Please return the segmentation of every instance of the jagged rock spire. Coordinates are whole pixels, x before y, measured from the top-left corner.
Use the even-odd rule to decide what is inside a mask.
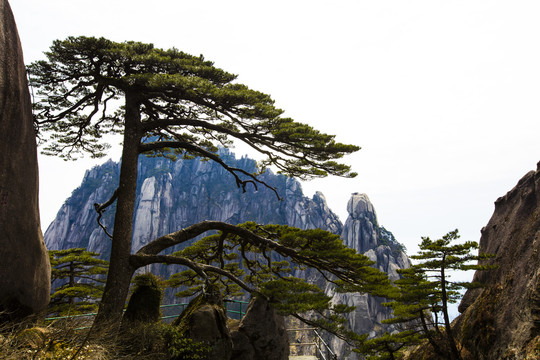
[[[347,205],[347,209],[349,216],[346,221],[343,232],[342,237],[346,245],[357,250],[358,252],[363,253],[373,248],[378,245],[378,227],[377,216],[374,208],[367,195],[359,193],[353,193]]]

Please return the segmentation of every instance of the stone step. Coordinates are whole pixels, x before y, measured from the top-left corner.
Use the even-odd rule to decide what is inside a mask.
[[[289,355],[289,360],[317,360],[317,358],[316,356],[300,355],[296,355],[298,356],[291,355],[290,357]]]

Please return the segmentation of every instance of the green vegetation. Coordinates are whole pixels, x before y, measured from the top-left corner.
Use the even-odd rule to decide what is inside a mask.
[[[428,237],[423,237],[420,246],[420,253],[410,257],[420,261],[407,269],[400,270],[402,279],[395,281],[394,288],[387,289],[380,295],[393,300],[385,304],[393,309],[393,318],[383,321],[388,324],[394,324],[402,330],[365,342],[359,347],[358,351],[373,356],[369,359],[399,359],[401,355],[400,350],[405,347],[417,344],[423,339],[427,339],[431,345],[435,353],[443,358],[453,360],[461,360],[462,358],[452,330],[448,313],[448,305],[457,302],[461,297],[460,289],[480,287],[480,283],[452,281],[449,276],[451,271],[482,270],[488,270],[494,267],[471,263],[492,257],[488,254],[473,255],[471,252],[478,249],[478,243],[470,241],[455,243],[459,238],[458,229],[445,234],[441,239],[432,240]]]
[[[108,358],[112,359],[118,358],[135,359],[172,360],[205,360],[210,350],[209,346],[201,342],[195,341],[182,335],[178,327],[160,322],[140,322],[136,323],[132,323],[131,326],[124,328],[116,342],[111,348],[117,354]]]
[[[49,251],[51,266],[51,280],[53,293],[51,295],[51,301],[47,313],[59,316],[80,314],[92,312],[96,311],[98,307],[97,303],[101,298],[105,282],[104,277],[107,274],[108,262],[97,258],[99,254],[93,252],[89,252],[82,248],[74,248],[63,250],[53,250]]]
[[[338,237],[320,230],[301,230],[285,226],[246,224],[237,226],[215,221],[205,221],[152,240],[134,254],[131,247],[138,155],[190,158],[196,157],[215,162],[234,177],[236,185],[245,191],[248,186],[269,188],[279,196],[278,190],[262,180],[261,173],[270,165],[283,174],[304,179],[331,175],[355,177],[348,166],[337,161],[345,155],[358,150],[357,146],[337,143],[332,135],[324,134],[309,126],[284,117],[269,96],[236,82],[236,76],[218,68],[201,56],[193,56],[174,49],[156,49],[153,45],[135,42],[116,43],[103,38],[72,37],[54,42],[45,59],[29,66],[30,80],[37,93],[34,109],[39,138],[46,143],[45,153],[73,159],[84,151],[95,157],[103,156],[108,145],[102,141],[103,134],[118,133],[123,135],[123,149],[119,185],[107,202],[94,206],[100,216],[110,205],[115,209],[110,268],[96,323],[103,327],[109,323],[119,324],[133,274],[142,267],[157,263],[182,265],[185,270],[169,280],[170,286],[186,286],[181,296],[191,295],[215,288],[225,295],[236,295],[245,292],[265,296],[282,314],[291,314],[313,324],[358,341],[360,350],[372,357],[398,358],[402,347],[426,337],[437,352],[453,360],[461,359],[449,322],[448,304],[457,301],[460,289],[478,285],[448,280],[448,271],[483,269],[469,262],[485,257],[471,255],[470,251],[479,247],[476,243],[450,244],[460,236],[453,231],[436,241],[423,237],[420,256],[412,256],[420,262],[402,273],[404,277],[392,288],[386,275],[371,267],[373,263],[366,257],[346,248]],[[388,320],[404,330],[367,341],[366,336],[350,334],[343,327],[343,313],[352,310],[345,305],[333,305],[321,289],[290,276],[293,267],[317,269],[338,291],[370,293],[388,298],[396,318]],[[231,147],[235,141],[241,141],[265,156],[255,171],[228,166],[218,153],[218,146]],[[189,243],[200,236],[212,234],[172,255],[160,254],[172,246]],[[307,311],[319,317],[307,319],[301,316]],[[383,230],[390,246],[392,235]]]
[[[356,344],[355,351],[365,356],[367,360],[401,360],[406,348],[428,341],[437,356],[454,360],[462,360],[461,350],[453,336],[448,317],[448,304],[459,301],[461,289],[482,286],[477,283],[452,281],[449,277],[449,271],[486,270],[493,268],[472,263],[492,256],[486,254],[472,255],[472,251],[478,249],[478,244],[470,241],[458,243],[459,235],[457,230],[450,232],[439,239],[422,238],[419,254],[411,257],[419,263],[399,271],[402,277],[391,285],[386,275],[371,267],[374,262],[343,245],[339,237],[321,230],[302,230],[288,226],[270,225],[263,226],[249,222],[236,226],[214,222],[212,228],[219,228],[218,232],[199,240],[170,256],[180,264],[189,264],[188,269],[173,276],[164,283],[168,286],[185,288],[178,295],[183,297],[200,294],[172,326],[159,323],[159,307],[162,296],[162,282],[152,274],[137,275],[133,281],[134,289],[123,321],[130,324],[121,328],[125,347],[116,350],[120,354],[160,355],[181,359],[202,359],[210,349],[185,336],[186,329],[182,322],[197,305],[210,294],[234,296],[246,291],[264,296],[283,315],[292,315],[310,324],[327,330]],[[394,326],[397,330],[369,339],[366,334],[354,334],[345,328],[343,315],[354,309],[342,304],[332,305],[329,297],[315,285],[289,275],[297,264],[318,269],[321,273],[334,276],[331,281],[338,291],[368,292],[392,300],[384,304],[393,309],[393,317],[383,322]],[[65,274],[67,267],[87,258],[93,259],[96,255],[77,248],[53,253]],[[170,241],[182,233],[186,240],[205,230],[206,226],[196,231],[191,227],[160,239]],[[36,330],[19,336],[37,344],[44,335]],[[56,345],[50,349],[73,351],[73,346]],[[144,256],[132,258],[142,260],[150,250],[145,246],[140,252]],[[90,345],[85,349],[103,349],[102,344]],[[148,245],[151,249],[160,245],[159,241]],[[311,317],[305,319],[302,314],[310,312]]]
[[[413,330],[400,331],[402,332],[392,333],[386,332],[379,336],[369,340],[365,339],[362,341],[360,347],[354,351],[364,355],[367,360],[396,360],[402,358],[402,350],[406,347],[419,343],[420,335]]]
[[[356,292],[372,292],[381,287],[387,287],[390,283],[387,275],[372,267],[373,263],[369,258],[346,247],[338,236],[319,229],[306,230],[280,225],[270,225],[262,226],[252,222],[248,222],[237,226],[225,226],[216,234],[208,236],[174,254],[175,258],[188,260],[198,266],[174,275],[168,280],[167,285],[171,287],[186,287],[176,295],[183,297],[192,296],[211,286],[226,296],[238,296],[245,292],[263,295],[277,311],[284,315],[292,315],[308,323],[319,326],[344,337],[348,332],[342,325],[344,321],[343,314],[352,311],[353,308],[338,304],[331,304],[331,298],[315,284],[309,284],[303,279],[295,278],[290,275],[294,266],[302,265],[316,269],[335,286],[337,291]],[[207,273],[206,277],[200,275],[203,270]],[[311,311],[309,319],[304,314]]]
[[[18,360],[50,359],[97,360],[127,359],[170,360],[174,359],[191,360],[204,360],[210,349],[207,345],[182,336],[179,328],[161,322],[159,318],[159,308],[162,296],[161,280],[151,274],[142,274],[134,277],[132,296],[123,320],[125,325],[119,330],[115,327],[102,328],[98,331],[91,328],[91,318],[66,316],[43,324],[42,321],[11,324],[1,324],[0,329],[0,358]],[[51,251],[51,257],[60,259],[59,263],[77,263],[86,257],[95,258],[97,254],[88,252],[83,249],[70,249],[61,251]],[[63,315],[74,315],[84,311],[86,302],[82,297],[75,297],[74,304],[69,306],[70,312]],[[84,263],[92,263],[91,260]]]
[[[89,334],[90,329],[80,329],[80,323],[75,320],[65,320],[43,327],[37,327],[26,328],[22,326],[18,327],[0,328],[0,358],[11,360],[55,360],[59,359],[82,360],[115,360],[119,359],[156,360],[204,360],[209,351],[209,346],[191,339],[182,337],[177,328],[173,326],[159,322],[155,323],[135,323],[119,332],[108,328]]]
[[[203,360],[207,359],[206,355],[210,352],[209,346],[203,343],[195,341],[189,338],[182,337],[178,332],[173,329],[172,331],[170,330],[167,334],[167,348],[171,356],[170,360]]]
[[[201,56],[193,56],[174,49],[156,49],[153,45],[136,42],[117,43],[103,38],[83,37],[70,37],[65,40],[55,40],[49,52],[45,53],[47,59],[33,63],[28,68],[30,82],[35,90],[36,98],[34,105],[35,125],[41,142],[47,143],[43,153],[74,160],[83,151],[94,157],[103,157],[108,146],[101,138],[107,134],[123,134],[123,149],[119,185],[109,201],[94,206],[99,215],[116,201],[110,263],[106,286],[96,321],[100,324],[120,323],[122,310],[128,295],[131,278],[138,268],[154,263],[182,264],[205,279],[209,271],[188,259],[175,256],[157,255],[162,251],[181,242],[178,238],[169,242],[159,239],[149,242],[144,251],[132,255],[131,238],[139,155],[164,156],[171,159],[197,157],[216,162],[234,177],[237,186],[244,190],[249,186],[262,186],[277,191],[258,177],[270,165],[280,173],[304,179],[332,175],[351,177],[356,176],[347,165],[338,162],[343,156],[359,150],[358,146],[342,144],[335,141],[334,136],[322,133],[307,125],[282,116],[284,112],[274,106],[274,101],[267,95],[235,82],[236,76],[216,67]],[[265,156],[255,173],[228,166],[217,154],[218,146],[231,147],[235,141],[241,141]],[[203,228],[207,231],[223,230],[225,225],[208,222],[192,225],[197,229]],[[228,234],[244,234],[242,241],[247,244],[256,238],[244,229],[232,231],[227,227]],[[228,270],[217,267],[212,272],[223,272]],[[225,277],[234,278],[236,274],[229,272]],[[175,237],[170,233],[169,240]]]

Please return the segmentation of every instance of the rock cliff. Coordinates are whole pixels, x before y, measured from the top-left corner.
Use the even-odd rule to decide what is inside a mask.
[[[525,175],[512,190],[496,201],[494,213],[487,225],[483,228],[480,243],[480,252],[495,254],[495,258],[485,262],[498,265],[498,269],[487,271],[477,271],[474,276],[474,281],[484,282],[485,288],[467,291],[459,307],[461,314],[457,319],[455,326],[463,343],[473,359],[511,359],[515,360],[540,358],[540,162],[536,171],[532,171]]]
[[[31,104],[21,46],[14,18],[8,0],[0,0],[0,275],[0,313],[5,310],[13,318],[23,317],[42,310],[46,307],[49,301],[50,283],[50,265],[41,230],[38,203],[38,176],[37,149],[33,124]]]
[[[353,194],[348,204],[349,216],[344,227],[339,219],[328,207],[322,193],[318,192],[311,198],[304,197],[300,183],[296,180],[268,172],[262,175],[263,180],[277,189],[284,200],[280,202],[273,191],[263,187],[256,189],[249,187],[246,194],[236,187],[231,175],[212,162],[204,162],[197,159],[173,162],[162,158],[143,158],[139,162],[139,174],[136,204],[134,215],[133,247],[135,251],[152,239],[206,219],[238,223],[253,221],[264,224],[270,223],[285,224],[304,229],[319,228],[343,235],[346,244],[369,256],[381,270],[388,272],[392,278],[397,278],[396,269],[408,266],[409,262],[401,247],[390,232],[379,226],[374,208],[366,194]],[[119,164],[109,161],[104,164],[87,171],[81,185],[64,204],[45,233],[46,243],[50,249],[84,247],[107,256],[110,250],[110,241],[97,223],[93,204],[105,202],[112,194],[118,181]],[[350,319],[350,326],[358,332],[372,332],[381,328],[381,320],[389,316],[388,310],[381,306],[381,301],[365,295],[332,294],[329,286],[327,292],[339,300],[358,307]],[[248,158],[237,159],[228,150],[221,150],[221,157],[231,166],[255,172],[256,162]],[[164,277],[174,273],[177,269],[152,266],[149,270]],[[319,283],[324,287],[325,283],[316,273],[307,271],[295,274]],[[102,221],[108,228],[113,224],[114,205],[104,215]],[[337,342],[336,348],[343,348]],[[166,301],[173,301],[170,296]]]
[[[322,193],[316,193],[311,200],[304,196],[300,184],[297,180],[268,172],[262,175],[262,179],[275,188],[284,199],[280,201],[274,192],[264,187],[248,187],[246,193],[236,187],[234,178],[218,164],[197,160],[180,160],[173,162],[167,159],[141,157],[139,164],[138,187],[134,214],[133,247],[134,252],[155,238],[204,220],[224,221],[235,224],[250,221],[266,224],[271,223],[286,224],[304,229],[321,228],[340,235],[343,227],[338,217],[328,207]],[[82,183],[65,202],[45,233],[45,240],[49,249],[60,249],[76,247],[85,247],[108,258],[110,251],[110,240],[98,224],[93,204],[105,202],[113,193],[117,185],[119,176],[119,164],[109,161],[86,172]],[[252,172],[256,170],[256,162],[248,158],[237,159],[226,150],[221,150],[220,156],[231,166],[245,169]],[[179,269],[153,264],[145,269],[166,278]],[[108,228],[113,228],[115,203],[103,214],[102,223]],[[171,302],[175,299],[168,292],[166,301]],[[170,253],[180,249],[169,249]]]
[[[349,215],[345,223],[342,235],[345,244],[370,258],[380,270],[386,272],[392,280],[399,279],[397,269],[410,267],[410,262],[404,251],[403,246],[397,242],[393,235],[383,227],[379,226],[375,209],[366,194],[353,193],[347,205]],[[368,333],[372,336],[384,329],[390,329],[387,325],[382,325],[382,320],[388,319],[391,315],[391,311],[382,305],[383,300],[366,294],[347,294],[335,293],[328,287],[327,294],[332,295],[334,303],[344,303],[350,306],[355,306],[356,310],[348,316],[349,327],[359,334]],[[328,340],[340,359],[353,359],[358,358],[344,342],[335,337],[328,338]]]
[[[172,232],[203,220],[217,220],[235,224],[247,221],[255,221],[265,224],[269,223],[286,224],[302,228],[321,228],[339,234],[343,227],[338,217],[328,207],[322,194],[317,192],[311,200],[304,196],[298,180],[267,172],[261,176],[264,181],[275,187],[284,200],[280,202],[274,192],[264,187],[248,187],[246,194],[236,187],[233,177],[216,163],[197,160],[179,160],[175,162],[166,159],[141,157],[139,164],[138,187],[134,216],[133,247],[134,252],[158,236]],[[112,194],[118,183],[119,164],[109,160],[104,164],[87,171],[80,187],[76,189],[63,205],[45,233],[46,244],[51,249],[58,249],[82,246],[107,256],[110,250],[110,241],[97,223],[93,204],[105,202]],[[226,150],[222,150],[220,155],[229,165],[252,171],[256,169],[256,162],[248,158],[237,159]],[[102,222],[107,228],[113,225],[114,203],[104,214]]]

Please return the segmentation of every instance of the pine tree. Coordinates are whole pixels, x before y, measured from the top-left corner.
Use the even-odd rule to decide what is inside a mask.
[[[324,289],[303,279],[290,276],[295,267],[310,267],[319,271],[330,283],[335,285],[337,291],[356,292],[372,292],[375,288],[391,286],[386,274],[371,266],[375,263],[367,257],[345,246],[337,235],[318,229],[303,230],[285,225],[266,225],[262,226],[252,222],[248,222],[235,227],[251,233],[254,241],[249,241],[240,233],[233,233],[223,230],[200,240],[172,255],[180,258],[187,259],[201,266],[201,271],[220,269],[203,278],[196,271],[189,269],[174,275],[167,282],[168,287],[185,287],[176,296],[186,297],[198,294],[208,287],[219,289],[221,293],[230,296],[241,295],[245,292],[264,296],[280,314],[293,316],[309,324],[323,328],[343,338],[355,337],[344,325],[343,315],[355,309],[343,304],[332,304],[330,296],[326,295]]]
[[[98,258],[99,254],[87,251],[83,248],[73,248],[64,250],[53,250],[49,251],[51,266],[52,293],[48,312],[59,316],[80,314],[92,312],[98,310],[98,302],[102,296],[105,281],[104,276],[107,274],[108,262]]]
[[[401,344],[400,348],[415,345],[427,338],[437,354],[444,356],[444,353],[440,345],[442,337],[439,327],[438,315],[440,310],[440,298],[438,290],[438,281],[432,281],[428,280],[424,272],[413,265],[409,268],[405,269],[398,269],[401,279],[394,281],[394,288],[384,296],[393,300],[382,304],[393,309],[393,317],[382,322],[386,324],[393,324],[398,330],[387,336],[397,344]],[[383,339],[386,343],[389,339]]]
[[[403,346],[415,345],[421,338],[427,338],[435,351],[440,356],[453,360],[462,360],[461,355],[453,333],[448,312],[449,304],[459,301],[462,289],[480,287],[480,283],[452,281],[449,276],[452,271],[481,270],[489,270],[494,266],[484,266],[472,263],[493,256],[488,254],[473,255],[471,252],[478,249],[478,243],[470,241],[457,244],[453,243],[460,238],[457,229],[446,234],[441,239],[433,240],[423,236],[419,254],[410,257],[421,261],[407,269],[399,270],[402,278],[396,281],[394,289],[386,293],[386,297],[394,300],[385,304],[393,309],[393,317],[383,322],[398,325],[404,330],[387,336],[373,344],[372,349],[393,339],[392,336],[400,338],[404,341]],[[384,350],[378,347],[380,356],[387,356]],[[384,360],[388,357],[379,357]],[[362,350],[368,351],[369,347]]]
[[[174,49],[159,49],[150,44],[135,42],[118,43],[103,38],[81,37],[70,37],[65,40],[54,41],[46,60],[35,62],[28,67],[31,85],[35,88],[36,100],[34,105],[35,123],[39,138],[46,143],[45,153],[72,159],[82,152],[88,152],[94,157],[104,156],[107,146],[101,137],[111,133],[123,133],[123,143],[119,185],[111,198],[101,204],[94,204],[99,215],[116,200],[116,207],[109,272],[103,297],[96,322],[119,324],[133,274],[141,266],[148,265],[151,258],[158,262],[171,263],[178,260],[152,257],[159,251],[178,243],[178,239],[162,247],[167,242],[156,239],[160,246],[147,247],[145,253],[132,254],[131,240],[136,191],[138,155],[163,156],[173,159],[180,157],[199,157],[216,162],[232,175],[239,188],[266,186],[278,192],[259,178],[260,172],[254,173],[228,166],[217,154],[218,146],[231,147],[235,141],[243,142],[265,157],[259,164],[259,172],[271,166],[280,173],[305,179],[330,175],[349,177],[356,176],[347,165],[338,162],[343,156],[359,150],[358,146],[343,144],[335,141],[334,136],[322,133],[307,125],[282,116],[284,111],[275,107],[272,97],[236,82],[236,76],[216,67],[201,56],[193,56]],[[214,222],[193,224],[195,229],[222,230],[227,226]],[[185,262],[186,266],[197,272],[195,264]]]
[[[362,341],[360,347],[354,351],[364,355],[366,360],[397,360],[403,358],[402,350],[406,347],[420,342],[420,335],[413,330],[407,330],[393,333],[386,332],[379,336],[372,339],[369,339]]]

